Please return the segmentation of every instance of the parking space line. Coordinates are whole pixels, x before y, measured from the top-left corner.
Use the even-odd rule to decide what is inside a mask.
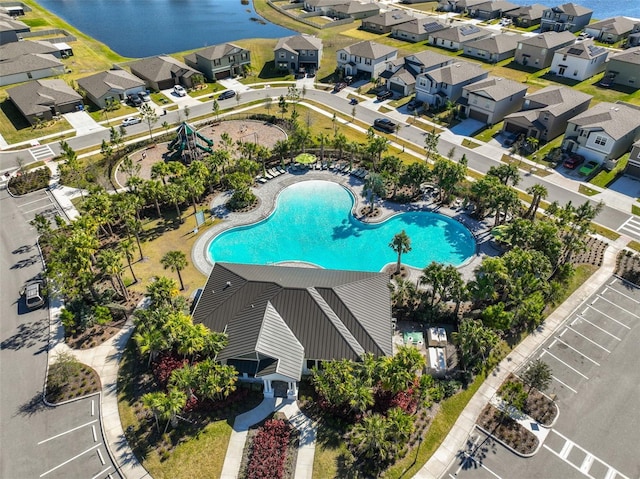
[[[91,478],[92,479],[96,479],[104,474],[111,469],[111,466],[108,466],[108,467],[99,472],[99,473]],[[108,477],[110,477],[111,479],[111,477],[110,473]]]
[[[574,445],[573,441],[566,440],[561,450],[558,454],[562,459],[566,459],[566,458],[570,453]]]
[[[640,317],[624,308],[621,307],[615,303],[607,299],[608,298],[601,297],[603,300],[609,303],[614,306],[618,309],[633,316],[637,318],[640,318]],[[620,322],[609,316],[597,309],[592,307],[594,310],[618,323],[624,327],[630,330],[631,328],[628,326]]]
[[[636,300],[636,299],[614,288],[612,288],[608,289],[623,296],[626,298],[631,300],[636,303],[640,303],[640,300]]]
[[[582,472],[577,466],[559,455],[559,454],[545,444],[542,446],[553,454],[557,456],[561,459],[566,463],[575,469],[580,472]],[[592,476],[587,476],[590,477]]]
[[[502,479],[501,476],[500,476],[483,464],[483,463],[476,460],[471,456],[465,452],[466,459],[468,459],[474,463],[478,466],[486,470],[487,471],[497,479]],[[455,473],[457,475],[460,471],[466,462],[466,460]],[[448,475],[452,478],[455,479],[455,477],[450,474]]]
[[[564,365],[587,380],[589,379],[588,377],[559,358],[547,350],[546,350],[541,354],[541,358],[545,353],[551,356]]]
[[[588,453],[587,454],[580,467],[581,472],[585,473],[583,474],[588,474],[588,472],[594,460],[594,456],[592,454]]]
[[[105,465],[105,461],[100,450],[101,449],[97,449],[97,454],[102,465]]]
[[[43,197],[35,200],[19,204],[18,207],[21,208],[27,206],[31,204],[36,203],[43,201],[49,201],[47,197]]]
[[[97,444],[88,449],[83,452],[80,453],[64,462],[44,473],[39,476],[41,478],[58,469],[89,452],[99,447],[102,444]]]
[[[49,438],[41,441],[37,443],[37,445],[41,445],[49,441],[60,437],[69,433],[73,432],[77,430],[93,424],[97,422],[97,419],[76,427],[56,435]]]
[[[552,379],[554,379],[565,387],[572,391],[575,394],[577,394],[577,391],[570,386],[565,383],[559,379],[554,375],[552,375]]]
[[[621,341],[621,339],[616,336],[593,323],[582,316],[579,316],[579,318],[596,328],[612,337],[618,341]]]
[[[611,352],[607,349],[601,345],[584,335],[570,326],[566,326],[568,327],[565,329],[569,329],[576,334],[580,336],[586,340],[599,347],[606,352],[610,354]]]
[[[97,438],[95,426],[96,425],[92,425],[92,433],[94,441],[95,442],[97,442]]]
[[[592,362],[594,364],[598,366],[600,366],[600,364],[586,355],[559,338],[555,336],[555,339],[580,355],[585,358]]]
[[[52,207],[52,206],[49,202],[48,204],[41,206],[39,206],[39,207],[24,211],[24,213],[28,214],[29,213],[40,210]]]

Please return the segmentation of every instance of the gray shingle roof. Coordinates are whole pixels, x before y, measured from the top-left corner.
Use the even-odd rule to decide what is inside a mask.
[[[225,43],[223,44],[215,45],[207,47],[198,51],[194,52],[194,55],[210,60],[220,59],[226,56],[242,52],[244,49],[238,46],[231,43]]]
[[[365,58],[377,59],[397,52],[398,49],[371,41],[362,41],[344,48],[343,50],[352,55],[359,56]]]
[[[562,46],[569,42],[575,42],[576,38],[570,31],[556,32],[550,31],[527,38],[523,38],[518,42],[527,45],[537,46],[541,48],[557,48]]]
[[[484,3],[478,5],[473,8],[480,10],[492,12],[499,11],[507,12],[508,11],[517,9],[519,6],[510,2],[503,0],[497,0],[493,1],[491,0]]]
[[[526,91],[527,87],[522,83],[507,79],[491,76],[489,77],[478,81],[464,87],[464,89],[494,100],[495,101],[499,101],[519,92]]]
[[[456,85],[476,77],[486,71],[479,64],[464,61],[460,61],[455,63],[448,65],[426,73],[425,74],[432,78],[435,82]]]
[[[421,69],[422,68],[428,69],[432,67],[443,63],[452,62],[453,58],[450,56],[441,54],[432,50],[426,50],[405,57],[410,64],[418,63]]]
[[[379,355],[392,355],[392,340],[390,294],[388,288],[388,278],[385,274],[274,266],[264,266],[224,263],[216,263],[193,313],[194,322],[203,324],[215,331],[225,331],[229,336],[228,346],[218,355],[222,359],[246,357],[256,351],[280,361],[275,369],[292,376],[294,368],[300,374],[301,356],[312,359],[358,359],[364,350]]]
[[[616,61],[633,64],[640,65],[640,46],[632,48],[618,54],[611,56],[609,64],[609,69],[613,65],[610,63]]]
[[[477,40],[466,43],[466,46],[491,53],[495,53],[499,54],[514,50],[516,49],[518,41],[523,37],[517,34],[499,34],[490,37]]]
[[[363,20],[363,23],[369,23],[382,26],[390,26],[397,25],[408,22],[414,18],[405,11],[403,10],[391,10],[393,11],[388,11],[375,16],[370,17]]]
[[[524,98],[528,103],[529,107],[520,112],[511,113],[507,118],[511,118],[517,116],[524,116],[532,121],[537,118],[540,113],[547,111],[556,117],[567,111],[569,111],[593,97],[572,88],[554,85],[546,87],[533,93],[527,94]]]
[[[566,55],[577,58],[581,58],[590,60],[604,55],[605,59],[609,52],[608,49],[595,45],[593,40],[588,39],[562,48],[556,51],[556,55]]]
[[[448,27],[444,24],[438,21],[434,20],[430,18],[418,18],[409,21],[398,26],[397,30],[406,32],[414,34],[420,34],[431,33],[442,30]]]
[[[577,4],[573,3],[566,3],[556,7],[551,8],[551,10],[564,13],[568,15],[575,16],[581,16],[593,12],[593,10],[587,8]]]
[[[584,129],[603,131],[615,140],[620,139],[628,133],[640,128],[640,109],[636,108],[620,103],[601,102],[593,107],[571,119],[570,122]]]
[[[514,10],[508,12],[508,16],[512,17],[515,16],[520,18],[532,20],[541,18],[544,10],[548,8],[547,6],[540,4],[534,4],[532,5],[522,6]]]
[[[306,0],[306,2],[305,3],[312,7],[324,7],[336,5],[340,5],[346,3],[346,0]]]
[[[52,54],[60,52],[58,48],[49,42],[45,41],[35,41],[26,40],[22,41],[8,43],[0,46],[0,61],[18,57],[27,54]]]
[[[447,41],[459,42],[466,41],[470,41],[481,37],[490,35],[492,32],[489,30],[469,24],[464,24],[437,31],[432,35],[434,38],[443,39]]]
[[[171,57],[167,56],[156,56],[137,61],[129,66],[146,79],[156,82],[172,78],[172,72],[177,73],[182,72],[182,76],[188,73],[193,74],[199,74],[198,71]]]
[[[125,70],[111,70],[98,73],[87,77],[81,78],[77,80],[78,85],[97,99],[110,92],[119,93],[134,88],[146,85],[142,80]]]
[[[5,76],[22,73],[31,72],[53,68],[63,69],[59,73],[63,73],[64,66],[62,62],[51,54],[25,54],[18,57],[12,58],[6,60],[0,61],[0,75]]]
[[[35,115],[41,113],[50,111],[50,106],[70,103],[82,101],[82,97],[65,82],[59,79],[43,79],[31,81],[7,90],[8,95],[24,115]]]
[[[15,31],[20,32],[25,31],[29,31],[30,29],[24,22],[17,20],[6,14],[0,13],[0,31],[6,32],[11,31]]]
[[[617,16],[589,24],[586,28],[596,30],[613,33],[618,35],[630,32],[637,22],[629,18],[621,16]]]
[[[365,12],[374,11],[378,11],[380,10],[379,6],[375,3],[366,3],[355,1],[351,1],[345,4],[336,5],[333,9],[336,12],[347,14],[347,15]]]
[[[322,40],[312,35],[302,34],[300,35],[286,37],[279,39],[274,50],[282,49],[286,49],[293,52],[298,52],[301,50],[322,50],[323,46]]]

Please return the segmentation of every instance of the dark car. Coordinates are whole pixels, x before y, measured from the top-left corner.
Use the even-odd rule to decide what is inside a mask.
[[[610,75],[607,75],[602,78],[602,80],[597,84],[602,87],[607,88],[612,86],[614,77]]]
[[[334,85],[334,92],[338,92],[342,90],[347,87],[347,83],[343,82],[339,82]]]
[[[414,111],[418,109],[423,105],[423,101],[415,99],[412,99],[407,105],[408,110],[410,111]]]
[[[389,90],[385,90],[377,95],[377,100],[379,101],[383,101],[388,99],[393,98],[393,92]]]
[[[231,90],[225,90],[227,91],[223,91],[219,96],[218,99],[221,100],[229,99],[235,97],[236,93],[235,91]]]
[[[581,155],[573,153],[571,153],[567,159],[563,162],[563,166],[569,169],[574,169],[585,161],[585,157]]]
[[[344,82],[348,85],[351,85],[353,81],[353,77],[351,76],[347,76],[344,78]]]
[[[128,95],[128,100],[131,105],[137,107],[142,105],[143,101],[137,94],[132,94]]]
[[[375,127],[386,132],[391,133],[395,132],[396,127],[396,123],[395,123],[390,120],[386,118],[379,118],[375,120],[374,121],[374,127]]]
[[[138,93],[139,98],[144,102],[149,102],[151,99],[150,94],[148,91],[144,91]]]
[[[356,105],[358,104],[358,100],[355,98],[351,98],[349,103],[351,104],[349,105]]]

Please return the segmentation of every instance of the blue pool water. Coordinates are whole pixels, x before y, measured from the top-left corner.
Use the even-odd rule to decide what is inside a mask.
[[[378,272],[388,263],[395,263],[398,255],[388,246],[394,236],[404,229],[411,240],[412,250],[402,256],[402,263],[421,269],[434,261],[458,266],[475,253],[475,241],[469,230],[456,221],[438,214],[426,212],[414,212],[399,214],[380,224],[364,224],[351,215],[354,200],[350,192],[342,186],[331,182],[314,180],[297,183],[283,190],[278,198],[276,210],[266,219],[252,225],[233,228],[218,235],[209,245],[209,256],[214,261],[253,264],[270,264],[287,261],[298,261],[310,263],[329,269]]]

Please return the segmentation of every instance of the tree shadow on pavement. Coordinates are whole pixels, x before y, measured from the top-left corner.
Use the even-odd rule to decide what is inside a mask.
[[[44,402],[42,392],[37,392],[31,399],[19,406],[16,414],[25,417],[30,417],[50,408]]]

